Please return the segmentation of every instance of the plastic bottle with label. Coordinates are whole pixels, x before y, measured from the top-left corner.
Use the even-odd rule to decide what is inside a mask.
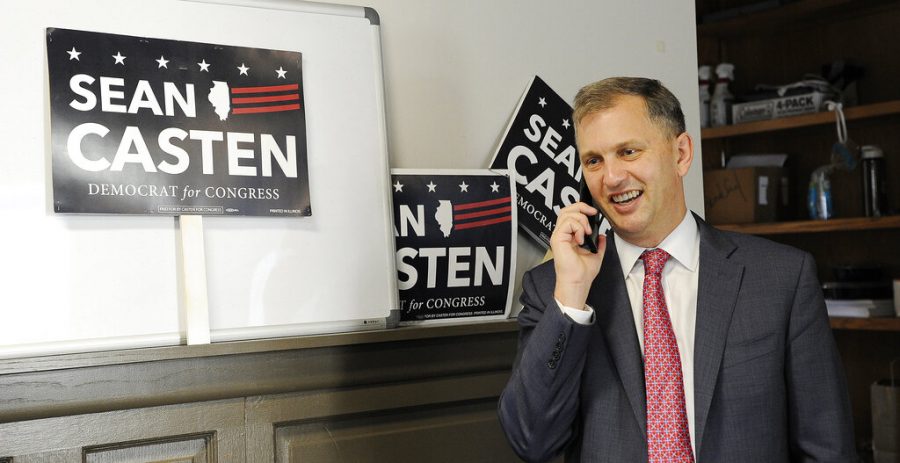
[[[699,77],[699,82],[700,124],[702,128],[710,127],[710,100],[711,98],[709,88],[711,73],[711,68],[707,64],[699,67],[698,73]]]
[[[873,145],[866,145],[861,147],[861,157],[865,214],[870,217],[879,217],[887,214],[888,210],[886,202],[886,198],[884,180],[884,158],[883,153],[880,147]]]
[[[730,118],[731,104],[734,98],[728,87],[729,83],[733,81],[734,77],[734,65],[729,63],[720,63],[716,68],[716,83],[710,104],[710,111],[711,123],[713,127],[722,126],[726,125],[730,123]]]
[[[834,213],[833,208],[831,186],[829,174],[830,165],[814,170],[811,176],[808,193],[808,206],[810,218],[814,220],[826,220],[832,218]]]

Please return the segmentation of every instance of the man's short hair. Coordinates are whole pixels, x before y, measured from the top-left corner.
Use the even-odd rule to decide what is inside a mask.
[[[612,108],[619,97],[627,95],[642,97],[645,103],[650,120],[666,130],[671,137],[676,137],[685,131],[685,118],[678,100],[659,80],[637,77],[612,77],[589,84],[580,89],[575,98],[573,117],[576,128],[585,117],[594,113]]]

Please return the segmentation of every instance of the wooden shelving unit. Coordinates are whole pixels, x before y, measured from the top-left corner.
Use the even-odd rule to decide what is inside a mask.
[[[900,0],[697,0],[696,9],[699,18],[740,13],[729,18],[698,23],[698,63],[711,65],[728,61],[737,67],[731,91],[737,95],[749,93],[758,83],[790,83],[808,74],[826,73],[835,66],[848,65],[861,69],[862,76],[856,82],[855,97],[863,104],[844,108],[850,138],[862,145],[878,145],[884,150],[887,179],[887,204],[900,214],[900,92],[895,76],[900,75],[900,43],[892,38],[900,21]],[[805,250],[814,257],[819,281],[830,281],[835,268],[854,265],[880,267],[886,278],[900,278],[900,215],[880,218],[863,218],[863,192],[860,172],[836,172],[832,179],[836,212],[844,217],[823,221],[798,221],[770,223],[714,225],[721,229],[765,236],[774,241]],[[835,113],[829,110],[811,114],[700,130],[704,169],[719,169],[722,152],[727,156],[745,153],[784,153],[790,155],[789,217],[806,218],[806,182],[811,172],[826,162],[835,140]],[[888,367],[894,358],[900,358],[900,317],[870,318],[833,317],[829,320],[848,380],[858,448],[871,459],[872,413],[869,393],[872,382],[890,375]]]
[[[847,330],[889,331],[900,332],[900,318],[893,317],[877,318],[861,318],[831,317],[830,322],[832,329]]]
[[[856,14],[868,14],[894,2],[890,0],[800,0],[723,20],[698,24],[698,37],[732,37],[756,33],[787,26],[794,27],[828,21],[836,17],[845,17]]]
[[[724,230],[760,235],[790,234],[799,233],[815,233],[841,231],[855,231],[900,228],[900,216],[888,216],[886,217],[879,217],[839,218],[827,220],[818,220],[783,222],[736,224],[725,224],[715,225],[715,227]]]
[[[752,122],[726,126],[701,129],[701,140],[712,139],[755,134],[811,126],[835,123],[835,114],[829,111],[815,113],[770,120]],[[843,109],[846,120],[850,121],[885,116],[895,114],[900,114],[900,100],[889,101],[847,108]]]

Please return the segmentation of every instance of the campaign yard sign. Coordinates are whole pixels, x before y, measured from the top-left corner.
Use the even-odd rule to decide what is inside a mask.
[[[513,206],[515,196],[510,180],[503,175],[486,170],[428,170],[392,169],[394,232],[396,239],[398,279],[401,308],[401,325],[452,319],[485,319],[506,318],[510,311],[513,286],[512,281],[516,257],[516,212]]]
[[[578,188],[582,175],[580,160],[576,149],[574,124],[572,120],[572,107],[536,75],[522,96],[490,164],[492,170],[504,169],[515,179],[519,224],[539,245],[549,249],[549,241],[560,209],[578,201],[580,197]]]
[[[260,216],[311,216],[301,53],[295,52],[138,37],[48,27],[46,31],[51,118],[52,167],[54,210],[61,213],[188,214]]]

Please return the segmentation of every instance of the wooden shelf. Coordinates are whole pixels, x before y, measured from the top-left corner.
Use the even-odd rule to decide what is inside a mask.
[[[783,222],[736,224],[721,224],[713,226],[722,230],[735,231],[750,234],[762,235],[827,232],[838,231],[852,231],[881,229],[900,228],[900,215],[876,218],[872,217],[844,218],[839,218],[827,220],[818,220]]]
[[[900,331],[900,318],[893,317],[875,318],[855,318],[833,317],[829,319],[832,329],[851,330],[886,331]]]
[[[862,2],[855,0],[802,0],[792,2],[779,6],[745,14],[741,14],[728,19],[698,24],[697,32],[699,37],[731,37],[745,35],[785,27],[795,28],[802,25],[842,18],[863,14],[871,14],[877,12],[878,8],[895,2],[891,0],[869,0]]]
[[[803,127],[835,123],[835,114],[831,111],[823,111],[817,113],[760,121],[739,124],[719,127],[705,128],[701,130],[701,139],[713,139],[761,133]],[[880,103],[844,108],[844,114],[847,121],[858,120],[896,114],[900,114],[900,100],[895,100]]]

